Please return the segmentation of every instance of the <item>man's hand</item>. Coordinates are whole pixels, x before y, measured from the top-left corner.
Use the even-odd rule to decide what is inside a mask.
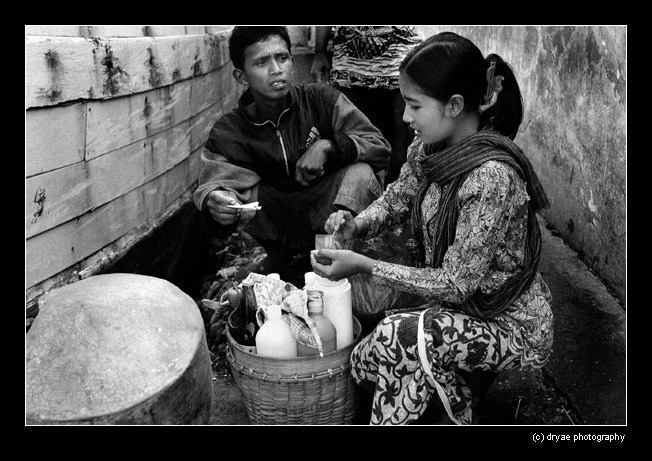
[[[326,53],[315,53],[313,64],[311,68],[311,74],[312,82],[323,83],[329,83],[330,78],[330,74],[331,64]]]
[[[335,152],[335,145],[333,140],[320,139],[313,143],[297,162],[295,168],[295,180],[304,186],[308,186],[311,181],[324,175],[324,167],[330,152]]]
[[[327,51],[328,43],[332,36],[332,26],[315,26],[315,38],[314,48],[315,54],[312,67],[311,68],[311,77],[313,82],[325,83],[329,83],[330,77],[331,62]]]
[[[232,224],[240,219],[241,209],[230,208],[226,205],[241,204],[235,197],[235,193],[230,191],[215,190],[209,193],[208,197],[207,206],[212,216],[220,225],[227,226]]]

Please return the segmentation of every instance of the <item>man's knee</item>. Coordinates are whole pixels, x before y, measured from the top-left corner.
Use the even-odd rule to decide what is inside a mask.
[[[375,174],[373,170],[369,164],[362,162],[355,162],[344,167],[344,179],[353,182],[358,182],[364,184],[374,178],[375,178]]]
[[[339,193],[335,203],[346,207],[357,213],[361,212],[365,208],[382,194],[382,187],[377,178],[373,170],[368,164],[360,162],[356,162],[345,167]]]

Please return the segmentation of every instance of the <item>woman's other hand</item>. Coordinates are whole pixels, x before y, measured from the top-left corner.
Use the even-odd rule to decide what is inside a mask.
[[[343,241],[352,240],[358,236],[359,231],[357,223],[349,211],[339,210],[330,215],[325,224],[324,227],[325,232],[329,234],[336,232],[336,238],[338,234]]]
[[[317,275],[334,281],[343,279],[355,274],[360,273],[371,274],[375,260],[350,250],[321,249],[312,251],[310,257],[311,263],[313,270]],[[316,256],[330,260],[330,264],[322,264],[318,262]]]

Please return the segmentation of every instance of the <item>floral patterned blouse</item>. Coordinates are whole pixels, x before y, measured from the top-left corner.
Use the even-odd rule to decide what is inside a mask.
[[[429,268],[434,236],[428,234],[428,222],[438,211],[439,199],[443,189],[436,183],[430,184],[421,208],[424,235],[429,235],[424,243],[427,267],[419,268],[378,261],[373,266],[374,282],[419,295],[433,301],[428,306],[449,310],[455,310],[454,304],[459,303],[478,289],[484,292],[491,292],[502,286],[508,277],[523,267],[529,197],[524,183],[516,171],[506,164],[495,161],[488,161],[470,173],[458,193],[459,214],[454,242],[450,245],[440,268]],[[538,272],[530,288],[524,293],[505,311],[492,319],[499,327],[513,332],[513,351],[521,355],[523,365],[543,366],[550,354],[552,343],[552,330],[551,293]],[[417,137],[408,150],[407,161],[403,166],[399,178],[387,187],[385,194],[357,216],[369,225],[367,237],[372,237],[384,229],[404,223],[410,216],[412,203],[424,175],[415,158],[422,148],[422,141]]]

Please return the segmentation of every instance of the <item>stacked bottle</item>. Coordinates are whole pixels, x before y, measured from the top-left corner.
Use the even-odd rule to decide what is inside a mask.
[[[333,281],[318,276],[312,285],[314,289],[324,292],[323,305],[324,316],[328,318],[336,328],[337,334],[337,349],[345,347],[352,343],[354,339],[353,332],[353,322],[352,305],[351,286],[348,279]]]
[[[351,286],[347,279],[332,281],[310,272],[305,274],[305,289],[308,295],[307,307],[310,318],[314,321],[322,343],[322,350],[324,354],[347,346],[353,342],[353,323]],[[244,346],[255,348],[256,353],[266,357],[287,358],[310,356],[319,354],[318,348],[312,348],[297,341],[292,332],[288,323],[283,320],[280,306],[272,305],[267,308],[267,320],[260,328],[256,319],[257,305],[254,289],[254,282],[244,280],[242,284],[242,290],[239,300],[238,310],[242,320],[238,331],[234,331],[234,339]]]
[[[281,358],[297,358],[297,342],[288,324],[282,318],[282,314],[281,307],[277,305],[271,305],[266,308],[267,315],[267,319],[260,328],[255,339],[257,354],[264,357]]]
[[[337,335],[336,328],[333,324],[324,314],[323,292],[315,290],[308,290],[308,301],[307,305],[308,309],[308,315],[314,322],[322,344],[322,350],[324,354],[331,352],[337,349]],[[310,347],[297,341],[297,357],[315,356],[319,354],[319,349]]]
[[[255,346],[255,338],[259,328],[258,323],[256,318],[257,304],[254,288],[254,282],[250,280],[244,280],[242,283],[242,295],[240,301],[240,306],[244,319],[243,345],[248,346]]]

